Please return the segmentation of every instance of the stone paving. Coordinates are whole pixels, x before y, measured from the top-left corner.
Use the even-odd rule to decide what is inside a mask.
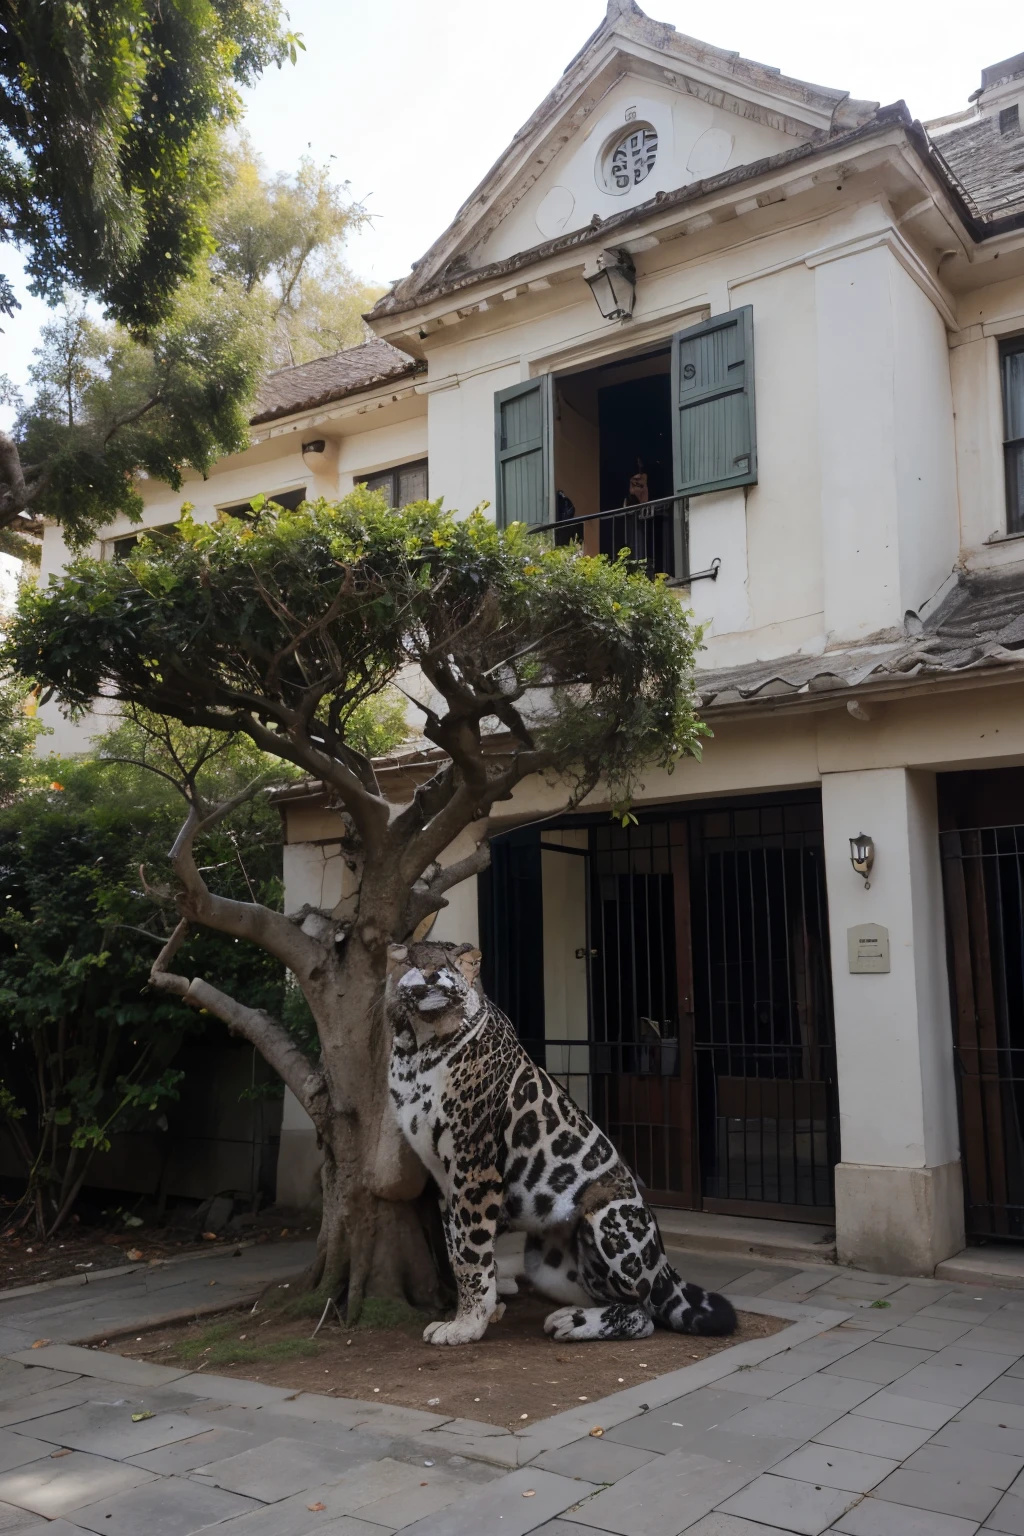
[[[802,1270],[765,1261],[686,1255],[687,1277],[729,1292],[740,1307],[786,1318],[786,1329],[511,1434],[493,1426],[383,1404],[344,1400],[129,1360],[74,1343],[210,1305],[213,1285],[219,1300],[237,1301],[270,1283],[285,1285],[307,1250],[281,1246],[135,1272],[81,1286],[37,1288],[0,1300],[0,1533],[122,1536],[314,1536],[491,1536],[682,1536],[820,1536],[972,1536],[979,1531],[1024,1536],[1024,1292],[879,1276],[822,1266]]]

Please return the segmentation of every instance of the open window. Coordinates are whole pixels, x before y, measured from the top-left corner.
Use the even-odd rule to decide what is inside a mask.
[[[516,520],[553,533],[558,542],[581,537],[587,552],[613,554],[626,547],[654,574],[663,573],[676,580],[688,580],[686,516],[689,497],[757,482],[752,309],[748,306],[678,332],[665,343],[582,370],[537,378],[498,392],[495,397],[497,519],[503,527]]]

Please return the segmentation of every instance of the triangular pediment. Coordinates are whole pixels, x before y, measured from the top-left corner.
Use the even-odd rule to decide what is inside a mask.
[[[669,25],[651,20],[632,0],[609,0],[605,19],[443,234],[381,306],[408,301],[447,278],[502,261],[704,179],[828,137],[870,119],[878,104],[853,101],[846,92],[815,86],[681,34]]]

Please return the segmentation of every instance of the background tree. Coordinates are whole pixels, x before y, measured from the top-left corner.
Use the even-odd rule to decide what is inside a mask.
[[[268,177],[245,143],[223,149],[224,191],[209,213],[216,246],[204,266],[177,290],[164,317],[142,335],[114,322],[97,322],[80,299],[70,299],[43,328],[30,375],[36,393],[28,405],[23,402],[12,441],[19,454],[31,519],[4,531],[0,514],[0,550],[38,562],[38,548],[18,529],[38,533],[44,517],[59,521],[71,546],[84,542],[119,513],[134,521],[141,517],[140,471],[180,489],[186,468],[206,474],[219,457],[248,447],[250,406],[261,378],[269,365],[304,360],[362,340],[361,309],[372,303],[378,291],[361,286],[340,262],[341,243],[365,216],[326,172],[304,161],[296,177]],[[2,499],[2,447],[0,443],[0,495]]]
[[[14,242],[26,253],[31,289],[57,304],[68,288],[95,299],[151,357],[161,381],[171,357],[202,338],[196,327],[196,294],[180,299],[201,275],[210,244],[209,211],[219,187],[220,135],[242,112],[237,86],[250,83],[270,64],[294,56],[300,40],[283,30],[280,0],[0,0],[0,242]],[[102,481],[102,501],[127,473],[123,462],[97,463],[95,451],[80,452],[51,472],[47,439],[26,442],[0,431],[0,529],[28,513],[62,515],[77,501],[67,496],[73,463],[86,503]],[[251,364],[224,376],[205,421],[218,453],[234,451],[238,413],[255,381]],[[8,279],[0,276],[0,312],[11,314],[17,302]],[[84,512],[73,532],[78,537],[88,521]]]
[[[84,709],[102,692],[204,730],[234,732],[321,782],[342,819],[347,882],[337,905],[282,914],[264,903],[216,894],[199,868],[195,843],[234,810],[235,798],[213,799],[196,780],[183,783],[191,807],[170,854],[181,920],[153,968],[153,986],[213,1013],[260,1050],[309,1113],[324,1148],[324,1214],[313,1281],[334,1295],[345,1289],[351,1319],[368,1293],[436,1306],[440,1287],[419,1204],[426,1174],[401,1140],[386,1091],[387,1041],[380,1002],[388,946],[446,904],[446,890],[485,867],[490,809],[540,774],[561,785],[570,806],[602,781],[613,807],[624,812],[640,771],[700,748],[691,690],[696,634],[675,595],[625,562],[585,557],[577,547],[546,549],[519,524],[500,532],[479,513],[463,521],[427,502],[390,512],[381,497],[359,490],[343,501],[197,527],[184,519],[178,538],[143,542],[125,563],[75,562],[62,582],[26,594],[8,646],[8,658],[70,709]],[[182,947],[196,925],[253,942],[290,969],[316,1023],[318,1051],[304,1050],[280,1020],[232,995],[222,976],[183,970]],[[358,712],[413,669],[429,689],[423,733],[445,755],[408,801],[396,802],[352,734]],[[469,828],[476,850],[445,867],[444,853]]]
[[[263,292],[267,297],[273,328],[271,356],[275,367],[302,363],[362,342],[368,335],[362,317],[384,290],[358,281],[340,259],[344,239],[368,220],[366,208],[351,199],[348,185],[333,182],[329,166],[319,166],[305,156],[295,176],[270,176],[243,134],[224,156],[225,192],[216,205],[210,223],[216,246],[212,267],[240,284],[246,293]]]
[[[283,773],[247,741],[150,722],[124,725],[100,743],[100,756],[78,761],[21,755],[19,781],[0,808],[0,1115],[24,1170],[24,1193],[10,1219],[31,1220],[40,1239],[59,1233],[73,1209],[96,1156],[121,1132],[165,1128],[168,1105],[177,1098],[182,1071],[174,1064],[184,1041],[204,1034],[211,1021],[147,986],[151,964],[177,921],[164,903],[155,902],[140,883],[139,865],[160,861],[180,819],[180,799],[170,779],[184,761],[208,793],[229,795],[256,776]],[[263,797],[244,802],[203,841],[203,860],[218,888],[238,898],[280,902],[280,818]],[[268,953],[207,930],[190,938],[190,963],[230,976],[232,990],[251,1006],[285,1011],[285,970]]]

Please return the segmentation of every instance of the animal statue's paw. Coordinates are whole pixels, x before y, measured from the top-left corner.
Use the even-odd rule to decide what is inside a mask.
[[[483,1337],[488,1325],[488,1316],[481,1317],[475,1314],[461,1316],[449,1321],[436,1321],[428,1324],[423,1333],[423,1341],[436,1345],[460,1345],[478,1341]]]
[[[556,1310],[546,1317],[543,1325],[545,1333],[552,1337],[558,1342],[575,1338],[589,1337],[586,1313],[584,1309],[576,1306],[568,1306]]]

